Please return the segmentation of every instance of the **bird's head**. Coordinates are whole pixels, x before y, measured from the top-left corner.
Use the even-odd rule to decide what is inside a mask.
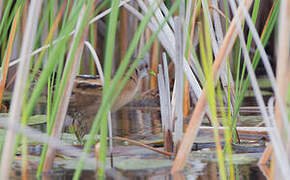
[[[143,59],[139,62],[139,63],[136,69],[135,70],[136,76],[137,74],[138,79],[140,79],[140,80],[148,75],[149,65],[149,60]]]

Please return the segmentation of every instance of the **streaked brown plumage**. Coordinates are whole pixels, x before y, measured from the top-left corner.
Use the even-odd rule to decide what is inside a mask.
[[[97,113],[101,103],[102,91],[103,87],[101,82],[98,76],[84,75],[80,75],[82,76],[77,76],[73,88],[73,92],[70,101],[68,109],[68,114],[72,121],[77,138],[81,141],[85,134],[89,133],[92,124]],[[147,75],[147,70],[148,64],[142,61],[131,76],[125,86],[121,91],[119,95],[111,109],[112,113],[116,111],[128,103],[133,100],[134,97],[141,87],[141,82],[143,78]]]

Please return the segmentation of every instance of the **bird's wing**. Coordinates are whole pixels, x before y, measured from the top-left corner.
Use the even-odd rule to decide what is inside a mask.
[[[85,108],[88,106],[96,105],[101,103],[102,91],[103,87],[100,83],[99,81],[88,81],[76,79],[75,84],[74,82],[72,94],[70,98],[70,102],[69,106],[72,107]]]

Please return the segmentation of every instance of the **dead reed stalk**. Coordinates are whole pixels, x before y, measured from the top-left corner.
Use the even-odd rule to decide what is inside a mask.
[[[183,133],[183,88],[184,74],[183,72],[184,44],[183,40],[184,34],[182,26],[182,19],[179,17],[175,17],[174,21],[175,23],[175,36],[176,44],[175,42],[176,48],[175,46],[176,54],[176,58],[174,66],[175,70],[175,78],[173,95],[172,100],[172,104],[173,108],[172,108],[174,128],[174,149],[176,153],[177,151],[180,143],[182,139]]]
[[[62,97],[59,105],[59,109],[57,113],[53,129],[51,135],[53,137],[57,137],[60,133],[62,129],[67,110],[69,102],[69,100],[72,90],[74,79],[77,71],[80,64],[81,57],[83,50],[85,38],[88,31],[88,27],[87,25],[82,33],[82,36],[80,42],[73,60],[73,63],[69,73],[68,78],[65,82],[64,92],[62,93]],[[56,150],[52,147],[51,147],[49,142],[44,165],[43,170],[44,171],[48,171],[53,167],[53,163],[55,156]],[[82,10],[81,10],[77,26],[76,27],[76,32],[78,32],[80,27],[81,22],[85,8],[84,6]],[[71,57],[72,49],[73,49],[74,41],[76,41],[76,37],[77,33],[75,33],[75,35],[67,60],[67,64],[68,62]]]
[[[173,166],[171,170],[172,173],[182,170],[184,168],[186,160],[190,152],[192,145],[193,142],[196,136],[202,120],[202,118],[204,114],[204,110],[207,104],[206,93],[207,86],[206,84],[204,88],[200,97],[197,103],[194,111],[187,128],[180,146],[180,148],[175,159]],[[233,45],[234,41],[236,38],[238,34],[237,26],[238,22],[243,20],[244,18],[243,12],[239,6],[238,13],[234,18],[231,23],[227,33],[226,34],[220,49],[218,55],[215,60],[213,66],[213,74],[216,79],[218,78],[218,73],[217,73],[222,63],[226,58],[229,54]],[[252,4],[252,0],[247,0],[245,3],[247,9],[249,9],[250,5]]]
[[[166,54],[163,59],[163,70],[160,64],[159,67],[159,73],[157,74],[158,80],[158,84],[160,95],[161,116],[162,124],[164,147],[165,151],[169,152],[173,152],[173,137],[172,135],[173,125],[171,113],[170,93],[169,86],[168,70],[167,67]]]
[[[23,95],[26,81],[27,81],[30,64],[30,58],[26,55],[32,52],[33,45],[36,31],[39,17],[42,3],[42,0],[32,0],[30,3],[28,16],[21,48],[20,59],[21,59],[19,67],[17,73],[16,81],[10,108],[9,115],[9,124],[5,139],[4,146],[2,154],[0,174],[0,179],[4,180],[9,179],[10,170],[11,166],[10,166],[14,151],[16,132],[10,129],[13,125],[19,122],[20,116],[22,111],[23,99]]]
[[[290,45],[289,41],[290,35],[290,30],[289,32],[290,26],[289,20],[290,14],[290,2],[288,1],[282,1],[280,5],[279,29],[278,38],[278,45],[276,74],[277,82],[277,88],[283,104],[285,108],[286,106],[287,92],[289,88],[288,88],[290,80],[287,77],[290,65],[290,60],[289,51]],[[282,113],[280,109],[279,104],[276,99],[275,106],[275,118],[278,130],[283,141],[288,152],[288,156],[289,158],[290,150],[290,146],[288,142],[289,142],[290,138],[290,132],[285,132],[285,130],[282,126],[287,126],[289,125],[283,123],[282,117]],[[281,174],[279,166],[275,166],[274,171],[275,178],[281,178]],[[286,136],[285,140],[282,138],[285,134]],[[288,162],[288,167],[289,165],[289,160]],[[275,165],[278,163],[274,163]]]

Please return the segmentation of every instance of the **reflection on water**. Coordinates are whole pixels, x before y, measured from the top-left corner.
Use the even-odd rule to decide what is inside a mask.
[[[116,136],[127,137],[131,139],[149,139],[161,133],[161,128],[160,111],[155,109],[136,109],[124,108],[112,115],[113,135]],[[169,174],[170,168],[157,168],[137,170],[131,170],[109,169],[106,173],[106,179],[143,179],[154,180],[165,179],[163,180],[172,179],[189,179],[212,180],[218,179],[218,165],[214,162],[209,162],[206,160],[189,160],[191,162],[184,172],[172,175]],[[241,165],[237,166],[237,170],[240,179],[253,179],[260,180],[265,178],[259,169],[254,163],[249,165]],[[59,169],[50,174],[48,174],[42,177],[42,179],[63,179],[61,180],[71,179],[73,175],[73,170]],[[95,179],[95,172],[91,171],[84,171],[80,179]],[[11,179],[22,179],[19,170],[14,170]],[[36,179],[34,170],[27,179]]]
[[[31,170],[28,172],[28,176],[26,177],[21,176],[21,171],[19,170],[14,170],[10,178],[10,179],[17,180],[27,179],[28,180],[35,180],[39,179],[46,180],[70,180],[74,177],[73,176],[74,171],[72,170],[58,169],[60,170],[55,170],[52,172],[47,173],[43,174],[41,178],[38,178],[35,176],[36,172],[35,170]],[[95,177],[95,173],[92,171],[83,171],[80,179],[83,180],[89,180],[96,179]]]
[[[235,165],[235,179],[246,180],[254,179],[255,180],[264,180],[266,179],[262,172],[260,171],[259,167],[255,164],[250,164],[245,165]],[[201,180],[218,180],[219,178],[218,173],[218,167],[217,163],[209,162],[208,161],[207,165],[204,170],[202,175],[201,175],[196,179]]]
[[[144,110],[136,110],[123,108],[123,109],[113,114],[112,116],[113,136],[118,136],[127,137],[133,139],[138,139],[149,138],[160,133],[161,133],[161,124],[160,111],[156,110],[152,110],[148,109]]]
[[[123,180],[128,179],[133,180],[137,179],[144,180],[171,180],[175,179],[180,180],[178,179],[184,180],[182,179],[195,180],[193,179],[202,180],[219,180],[218,171],[218,167],[217,163],[208,162],[205,166],[202,171],[199,169],[194,169],[194,167],[185,170],[185,172],[170,175],[170,169],[166,168],[166,169],[156,169],[140,171],[122,171],[114,169],[108,169],[106,172],[106,178],[104,179],[111,180]],[[257,166],[254,164],[252,165],[243,165],[235,166],[236,171],[236,179],[238,175],[240,180],[247,180],[251,179],[260,180],[265,180],[266,178]],[[57,170],[50,173],[43,175],[40,179],[47,180],[71,180],[73,176],[73,170]],[[97,179],[94,171],[83,171],[80,180],[90,180]],[[19,170],[14,171],[10,179],[19,180],[23,179]],[[26,179],[32,180],[37,179],[35,176],[35,171],[29,173]]]

